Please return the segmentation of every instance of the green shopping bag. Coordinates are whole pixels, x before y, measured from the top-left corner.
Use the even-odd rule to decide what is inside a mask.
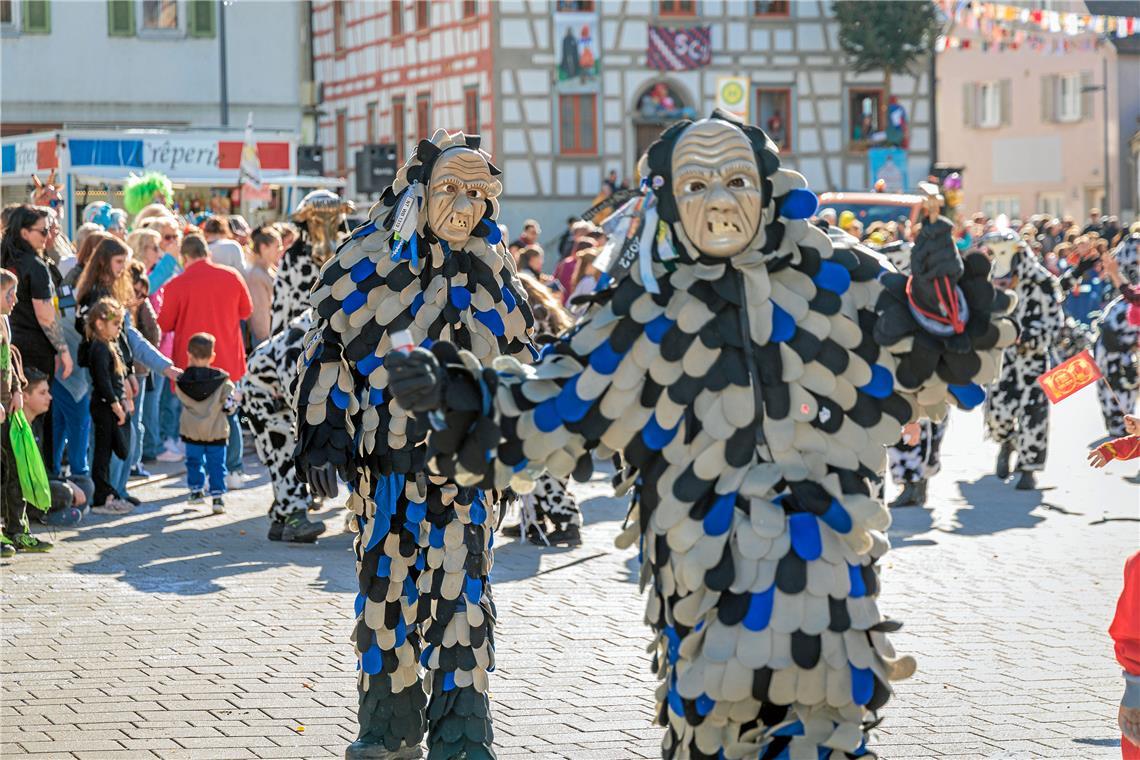
[[[46,470],[32,430],[22,410],[17,409],[10,416],[10,439],[22,492],[25,501],[44,512],[48,511],[51,506],[50,488]]]

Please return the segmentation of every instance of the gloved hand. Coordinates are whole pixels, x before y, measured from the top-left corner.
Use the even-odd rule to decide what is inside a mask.
[[[339,489],[336,468],[331,462],[308,468],[307,473],[307,479],[311,489],[318,498],[332,499],[336,497]]]
[[[384,365],[388,371],[389,377],[388,388],[402,408],[413,412],[424,412],[436,409],[441,405],[445,383],[444,371],[439,361],[432,352],[422,348],[417,348],[407,354],[397,351],[390,351],[384,358]]]

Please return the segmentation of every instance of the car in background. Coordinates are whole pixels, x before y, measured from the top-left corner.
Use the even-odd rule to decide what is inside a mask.
[[[900,193],[852,192],[824,192],[819,197],[819,210],[834,209],[838,217],[845,211],[851,211],[864,228],[875,221],[888,222],[905,218],[914,223],[919,219],[922,210],[923,196],[916,194]]]

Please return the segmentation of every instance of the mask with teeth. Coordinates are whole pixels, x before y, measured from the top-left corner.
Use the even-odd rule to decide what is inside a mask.
[[[996,281],[1003,281],[1012,276],[1014,258],[1022,246],[1022,242],[1016,233],[1008,229],[1001,229],[986,233],[981,239],[981,244],[991,260],[991,267],[992,279]]]
[[[355,210],[354,204],[330,191],[321,189],[310,192],[301,201],[292,216],[293,221],[305,225],[312,258],[319,266],[331,258],[339,242],[340,232],[346,220],[346,215]]]
[[[428,224],[435,235],[455,248],[463,248],[483,217],[488,201],[501,193],[501,183],[493,177],[487,161],[479,152],[466,148],[451,148],[440,155],[431,171],[427,203]]]
[[[730,257],[743,251],[755,237],[761,221],[763,202],[760,173],[752,144],[741,129],[733,124],[718,120],[707,120],[692,124],[678,139],[672,155],[672,191],[684,233],[699,251],[713,257]]]

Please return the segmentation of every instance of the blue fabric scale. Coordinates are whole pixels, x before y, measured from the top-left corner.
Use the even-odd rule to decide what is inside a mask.
[[[385,555],[378,558],[376,574],[376,578],[389,578],[391,574],[391,558]]]
[[[420,661],[421,665],[426,668],[429,667],[430,659],[435,648],[435,644],[430,644],[421,652]]]
[[[561,423],[561,419],[558,412],[557,405],[557,396],[542,402],[533,410],[535,426],[542,432],[549,433],[556,429]]]
[[[967,385],[949,385],[948,388],[962,407],[967,410],[971,410],[984,402],[986,397],[986,391],[979,385],[975,383],[971,383]]]
[[[727,532],[732,524],[736,499],[736,492],[718,497],[703,521],[703,528],[705,533],[710,536],[720,536]]]
[[[359,283],[368,278],[375,270],[372,261],[366,258],[356,263],[350,270],[350,278],[355,283]]]
[[[668,625],[662,630],[667,639],[667,657],[671,665],[675,664],[679,656],[680,638],[675,629],[672,625]]]
[[[661,314],[646,325],[644,331],[647,337],[655,344],[659,344],[664,336],[673,325],[674,321]]]
[[[517,303],[515,297],[505,285],[501,289],[501,293],[503,298],[504,304],[508,313],[515,310]]]
[[[872,697],[874,689],[874,677],[873,672],[869,669],[858,668],[849,663],[851,673],[852,687],[852,698],[855,703],[859,705],[865,705],[869,703]]]
[[[800,736],[804,735],[804,728],[802,722],[797,720],[773,732],[773,736]]]
[[[430,530],[429,535],[429,545],[433,548],[441,549],[444,545],[444,533],[443,529],[437,526],[433,525]]]
[[[344,300],[341,307],[345,314],[350,315],[364,306],[367,301],[367,295],[358,290],[349,294]]]
[[[382,653],[378,646],[374,640],[371,646],[361,655],[360,662],[361,669],[370,675],[378,674],[382,668]]]
[[[472,295],[469,291],[462,287],[454,286],[449,289],[449,299],[452,305],[461,311],[465,310],[470,306]]]
[[[850,515],[841,504],[837,500],[833,498],[827,510],[821,517],[824,523],[840,534],[846,534],[852,529],[853,525]]]
[[[424,304],[424,293],[421,291],[416,294],[410,307],[410,313],[413,318]]]
[[[419,571],[423,571],[426,566],[425,553],[421,552],[417,552],[416,557],[415,568]]]
[[[409,605],[413,605],[418,601],[419,593],[415,585],[410,576],[405,578],[403,585],[403,591]]]
[[[703,692],[695,703],[695,709],[699,715],[704,716],[711,712],[715,706],[716,702]]]
[[[352,232],[351,237],[353,239],[357,239],[369,235],[377,230],[375,223],[371,222],[359,228]]]
[[[743,622],[748,630],[756,632],[764,630],[769,625],[774,602],[775,583],[763,592],[752,592],[749,607]]]
[[[800,512],[789,515],[789,527],[791,544],[794,551],[805,561],[811,561],[819,558],[822,551],[822,541],[819,526],[814,513]]]
[[[885,367],[876,364],[871,366],[872,372],[872,378],[868,383],[858,389],[868,395],[874,398],[881,399],[887,398],[893,391],[893,378],[889,370]]]
[[[841,295],[849,289],[851,282],[850,272],[840,264],[830,261],[823,261],[820,266],[820,270],[813,279],[817,286]]]
[[[453,690],[456,688],[454,672],[450,672],[445,673],[443,681],[443,688],[446,693]]]
[[[472,524],[477,525],[484,525],[487,517],[487,511],[480,497],[472,501],[470,511],[470,515]]]
[[[787,312],[773,302],[772,305],[772,327],[770,340],[774,342],[786,342],[794,336],[796,329],[796,324],[794,318]]]
[[[481,579],[477,578],[468,577],[465,582],[465,595],[471,604],[478,605],[483,593],[483,583]]]
[[[341,410],[347,410],[349,404],[350,396],[344,391],[337,386],[333,386],[329,392],[329,397],[337,408]]]
[[[407,630],[405,621],[402,613],[398,618],[395,630],[395,647],[398,648],[406,642],[407,634]]]
[[[679,427],[679,423],[671,429],[664,429],[658,422],[654,413],[650,418],[647,424],[642,430],[642,440],[648,448],[655,451],[659,451],[669,444],[675,435]]]
[[[816,213],[819,204],[817,196],[810,190],[803,188],[798,188],[790,191],[785,195],[780,210],[780,215],[788,219],[807,219]]]
[[[366,598],[362,593],[358,593],[354,601],[354,612],[356,617],[358,617],[363,613],[365,606]]]
[[[505,333],[505,326],[502,319],[497,311],[491,310],[486,311],[474,310],[475,318],[486,326],[495,336],[503,336]]]
[[[866,595],[866,587],[862,575],[860,566],[848,564],[848,568],[849,580],[851,589],[849,595],[852,598],[860,598]]]
[[[615,371],[620,363],[622,356],[613,349],[608,339],[591,352],[589,359],[589,366],[601,375],[610,375]]]
[[[356,366],[357,370],[360,374],[365,376],[369,375],[377,368],[383,365],[383,358],[374,354],[370,354],[357,362]]]
[[[565,384],[559,394],[555,398],[555,405],[561,419],[567,422],[577,422],[583,419],[593,404],[593,401],[582,400],[577,394],[577,388],[579,376],[574,376]]]
[[[512,472],[517,473],[523,470],[528,465],[529,461],[525,456],[523,459],[512,468]]]
[[[685,716],[684,707],[682,699],[679,694],[674,683],[669,689],[667,699],[670,710],[675,714],[679,716]]]
[[[381,388],[370,388],[368,392],[368,398],[370,406],[379,406],[385,403],[384,398],[384,390]]]
[[[486,240],[492,246],[502,242],[502,235],[501,231],[497,225],[489,220],[483,219],[480,224],[487,230]]]

